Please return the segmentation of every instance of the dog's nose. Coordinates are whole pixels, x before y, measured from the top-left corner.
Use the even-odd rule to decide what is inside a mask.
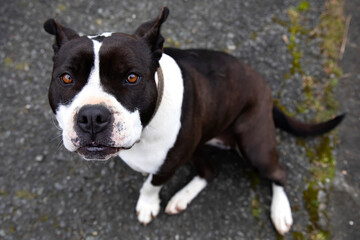
[[[77,123],[80,129],[85,132],[93,135],[102,131],[110,124],[111,120],[111,113],[105,106],[99,105],[89,105],[81,108],[77,116]]]

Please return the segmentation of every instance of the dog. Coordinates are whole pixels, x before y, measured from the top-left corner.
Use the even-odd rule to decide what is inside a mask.
[[[131,34],[108,32],[96,35],[83,36],[51,19],[47,20],[44,24],[45,31],[55,36],[52,77],[48,95],[50,105],[62,130],[63,144],[67,150],[77,153],[87,160],[98,160],[103,161],[117,155],[134,170],[148,174],[147,179],[142,186],[136,208],[139,221],[145,225],[158,215],[160,208],[159,193],[162,187],[174,174],[178,168],[191,160],[197,171],[197,175],[183,188],[172,197],[164,211],[169,214],[177,214],[186,209],[189,204],[217,174],[217,168],[210,163],[203,150],[204,144],[214,144],[238,149],[244,157],[249,160],[261,175],[269,179],[272,183],[271,219],[276,230],[282,235],[288,232],[293,222],[290,205],[285,192],[286,176],[286,169],[279,164],[275,138],[275,127],[301,137],[316,136],[330,131],[342,121],[345,115],[340,115],[331,120],[316,124],[306,124],[289,117],[273,104],[270,88],[261,75],[236,58],[226,53],[211,50],[195,49],[182,50],[173,48],[163,48],[164,39],[161,33],[161,27],[169,15],[169,9],[164,7],[157,18],[142,24]]]

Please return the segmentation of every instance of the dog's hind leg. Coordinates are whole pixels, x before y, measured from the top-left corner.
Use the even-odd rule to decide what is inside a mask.
[[[212,180],[217,174],[216,170],[206,156],[205,152],[203,147],[201,147],[193,154],[193,161],[198,174],[184,187],[173,196],[169,202],[166,207],[165,212],[169,214],[177,214],[185,210],[192,200],[207,186],[208,182]]]
[[[207,181],[199,176],[195,176],[190,182],[173,196],[167,205],[165,211],[168,214],[177,214],[185,210],[190,202],[206,187],[207,183]]]
[[[273,182],[273,193],[271,207],[271,219],[277,231],[282,235],[289,231],[293,221],[289,202],[284,189],[286,181],[286,171],[280,164],[278,160],[278,154],[276,149],[275,132],[275,127],[272,119],[272,115],[263,109],[261,111],[257,111],[250,114],[246,117],[241,119],[238,119],[234,127],[238,145],[240,150],[244,157],[250,160],[254,167],[256,167],[263,176],[269,179]]]

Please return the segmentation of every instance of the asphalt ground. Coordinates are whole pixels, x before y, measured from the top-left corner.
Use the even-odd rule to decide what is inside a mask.
[[[346,47],[341,64],[344,73],[343,77],[340,81],[336,93],[338,99],[344,112],[347,112],[347,117],[345,122],[339,128],[339,136],[342,142],[338,148],[337,157],[337,176],[334,182],[334,189],[332,193],[331,206],[331,214],[333,233],[334,239],[356,239],[360,238],[360,227],[359,223],[360,219],[360,195],[359,191],[360,187],[360,176],[357,171],[360,169],[360,163],[359,159],[360,153],[359,145],[360,141],[360,55],[360,0],[354,1],[346,1],[345,8],[346,16],[350,19],[349,32],[347,36]]]
[[[271,197],[271,185],[267,180],[257,177],[256,171],[234,151],[226,151],[209,148],[214,159],[222,163],[219,176],[191,204],[186,211],[177,216],[168,216],[163,211],[166,203],[176,191],[188,181],[193,173],[191,166],[183,167],[161,192],[162,211],[152,223],[145,227],[137,222],[135,208],[139,190],[145,178],[128,167],[117,157],[105,163],[87,163],[75,155],[67,152],[61,144],[61,138],[47,100],[47,92],[52,66],[52,49],[53,37],[45,33],[41,26],[47,18],[54,17],[60,22],[84,34],[90,34],[108,31],[118,31],[132,33],[139,24],[156,16],[163,5],[170,7],[170,15],[163,28],[167,46],[174,46],[182,48],[207,48],[230,52],[252,66],[266,78],[281,104],[292,113],[296,112],[297,103],[304,100],[302,76],[296,72],[292,74],[289,81],[283,81],[291,68],[292,56],[286,42],[291,37],[288,27],[280,22],[289,21],[288,9],[299,7],[299,1],[292,0],[194,1],[85,1],[15,0],[1,2],[0,7],[0,160],[0,239],[152,239],[279,239],[270,221],[269,212]],[[316,199],[322,209],[315,224],[303,193],[309,188],[312,164],[307,155],[307,147],[299,144],[297,139],[279,131],[277,141],[282,163],[288,168],[288,180],[287,191],[293,210],[294,224],[291,231],[283,239],[360,239],[359,170],[359,74],[359,0],[347,0],[345,13],[352,15],[347,45],[342,63],[345,77],[340,78],[337,88],[337,95],[340,106],[339,112],[348,112],[347,118],[337,132],[341,142],[330,152],[337,157],[336,177],[317,193]],[[317,37],[309,38],[300,34],[295,36],[295,41],[302,54],[301,64],[303,72],[318,79],[324,79],[323,59]],[[311,1],[302,24],[308,29],[314,29],[318,24],[325,0]],[[310,110],[296,116],[303,120],[311,120],[315,113]],[[308,146],[316,146],[319,140],[309,140]],[[308,231],[310,227],[320,228],[315,231]]]

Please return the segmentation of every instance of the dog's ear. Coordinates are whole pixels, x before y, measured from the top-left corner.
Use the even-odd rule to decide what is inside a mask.
[[[73,30],[69,28],[67,28],[58,23],[55,19],[48,19],[44,24],[43,26],[46,32],[47,32],[52,35],[55,35],[55,42],[53,46],[54,52],[56,53],[64,43],[72,39],[77,38],[80,36]]]
[[[163,7],[161,11],[161,12],[157,18],[151,21],[143,23],[143,24],[138,27],[134,34],[135,35],[146,40],[147,43],[151,49],[153,56],[156,60],[160,59],[162,54],[163,48],[164,39],[160,32],[161,28],[161,26],[166,20],[169,14],[169,10],[167,7]]]

